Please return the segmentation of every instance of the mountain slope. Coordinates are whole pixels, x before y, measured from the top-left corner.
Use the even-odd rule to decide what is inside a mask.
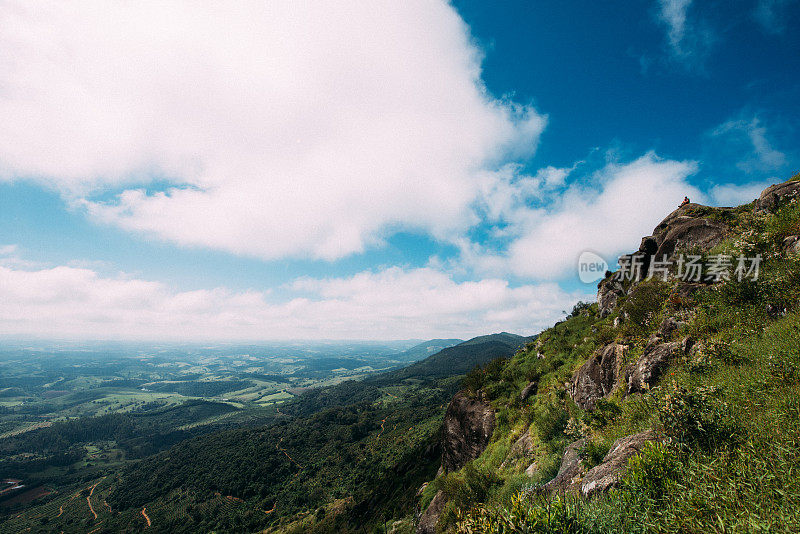
[[[421,360],[437,353],[444,349],[464,342],[460,339],[433,339],[414,346],[394,356],[395,360],[403,362],[415,362]]]
[[[535,338],[503,333],[480,336],[451,347],[447,348],[432,356],[400,370],[387,374],[388,378],[394,379],[421,378],[439,378],[466,373],[476,366],[483,365],[496,358],[505,358],[509,357],[526,343]]]
[[[439,530],[475,533],[505,532],[582,533],[625,532],[800,532],[800,419],[800,200],[800,175],[766,190],[756,202],[736,208],[715,208],[690,204],[669,215],[642,244],[637,253],[645,266],[666,254],[675,261],[665,278],[624,277],[615,272],[598,285],[598,304],[577,306],[568,319],[541,333],[536,342],[503,364],[487,366],[461,395],[482,399],[498,414],[494,433],[481,455],[461,469],[439,474],[424,490],[420,503],[428,512],[417,532]],[[731,277],[715,276],[714,268],[698,279],[682,279],[677,260],[682,252],[698,256],[703,266],[730,263]],[[734,270],[741,258],[749,268],[759,258],[758,276],[738,276]],[[522,389],[537,393],[525,397]]]
[[[101,495],[121,514],[112,521],[121,528],[145,507],[156,531],[172,532],[272,530],[306,532],[359,532],[381,521],[384,514],[411,513],[417,504],[415,493],[421,484],[435,475],[441,456],[439,440],[445,407],[459,386],[462,374],[474,365],[513,355],[529,338],[506,333],[480,337],[443,350],[414,365],[414,372],[402,376],[395,372],[308,391],[293,402],[281,406],[278,423],[270,426],[219,432],[180,443],[169,450],[128,466]],[[434,340],[422,345],[431,347],[451,340]],[[235,503],[235,508],[218,509],[222,502]],[[412,376],[425,380],[407,381]]]

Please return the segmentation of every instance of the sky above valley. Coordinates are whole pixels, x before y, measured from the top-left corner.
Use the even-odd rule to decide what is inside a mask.
[[[763,188],[800,172],[800,2],[792,0],[587,2],[471,1],[338,2],[6,2],[0,3],[0,338],[148,340],[395,339],[472,336],[501,331],[534,334],[558,320],[579,300],[593,300],[596,286],[579,282],[576,267],[580,253],[592,250],[613,264],[619,254],[631,251],[685,196],[709,205],[736,205],[754,200]]]

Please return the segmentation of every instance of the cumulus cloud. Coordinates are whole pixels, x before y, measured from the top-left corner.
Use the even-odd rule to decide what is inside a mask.
[[[565,291],[553,284],[513,286],[499,279],[459,282],[447,274],[432,268],[405,269],[397,268],[364,272],[348,278],[298,279],[287,288],[293,295],[289,300],[277,302],[268,292],[234,292],[224,288],[177,291],[162,283],[126,277],[105,277],[90,269],[65,266],[24,270],[0,265],[0,335],[25,335],[52,338],[81,338],[173,340],[353,339],[392,339],[446,336],[469,337],[494,331],[509,330],[522,333],[534,333],[551,324],[578,300],[589,296]]]
[[[638,247],[641,236],[649,234],[665,215],[674,210],[686,194],[697,202],[706,199],[700,191],[688,183],[687,178],[697,171],[697,163],[689,161],[664,160],[651,152],[629,163],[610,163],[586,180],[575,181],[559,194],[542,197],[537,208],[523,202],[506,211],[508,219],[514,221],[514,231],[505,250],[498,252],[487,251],[472,243],[463,243],[462,252],[465,261],[486,272],[509,272],[517,275],[541,279],[560,278],[572,274],[581,251],[590,250],[605,256],[610,260],[620,253],[631,251]]]
[[[97,220],[183,245],[205,247],[267,259],[291,256],[336,259],[380,243],[387,233],[401,229],[426,232],[438,239],[450,239],[476,221],[470,209],[480,189],[481,176],[512,158],[531,155],[547,120],[531,107],[489,96],[481,81],[481,53],[472,42],[468,28],[447,1],[291,2],[240,1],[216,3],[102,0],[78,2],[6,2],[0,5],[0,104],[4,135],[0,137],[0,179],[32,179],[53,187]]]

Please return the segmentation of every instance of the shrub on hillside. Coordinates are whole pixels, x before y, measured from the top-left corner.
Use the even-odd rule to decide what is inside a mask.
[[[661,281],[651,280],[638,285],[625,300],[621,308],[627,317],[625,325],[626,333],[632,335],[648,333],[657,327],[660,321],[660,312],[663,304],[670,294],[669,285]]]
[[[735,442],[737,436],[736,427],[730,414],[728,406],[721,398],[721,390],[712,386],[702,386],[689,389],[674,383],[671,390],[664,398],[659,415],[666,435],[671,443],[681,448],[698,447],[705,450],[712,450],[718,447]]]

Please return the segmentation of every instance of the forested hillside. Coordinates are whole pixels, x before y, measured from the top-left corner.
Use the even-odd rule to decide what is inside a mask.
[[[99,532],[136,531],[146,527],[151,532],[252,532],[263,530],[306,532],[363,532],[391,517],[413,515],[418,508],[417,488],[436,474],[441,454],[441,425],[446,406],[458,390],[465,371],[471,367],[513,355],[529,338],[506,333],[480,337],[445,349],[425,359],[410,378],[390,372],[360,380],[306,390],[295,399],[281,404],[264,420],[241,421],[220,432],[225,422],[237,417],[237,409],[227,404],[200,402],[138,414],[116,414],[61,423],[0,441],[9,458],[0,464],[7,477],[26,475],[45,480],[42,470],[57,464],[70,471],[61,492],[40,498],[42,503],[5,518],[8,527],[47,532],[56,527],[65,532],[82,532],[97,527]],[[77,466],[85,454],[84,447],[92,447],[105,441],[124,454],[109,464]],[[409,349],[411,357],[460,340],[433,340]],[[191,421],[224,417],[213,427],[192,427]],[[20,507],[5,508],[6,512],[17,512]],[[36,451],[35,457],[26,457],[26,451]],[[95,503],[91,512],[85,505]]]

